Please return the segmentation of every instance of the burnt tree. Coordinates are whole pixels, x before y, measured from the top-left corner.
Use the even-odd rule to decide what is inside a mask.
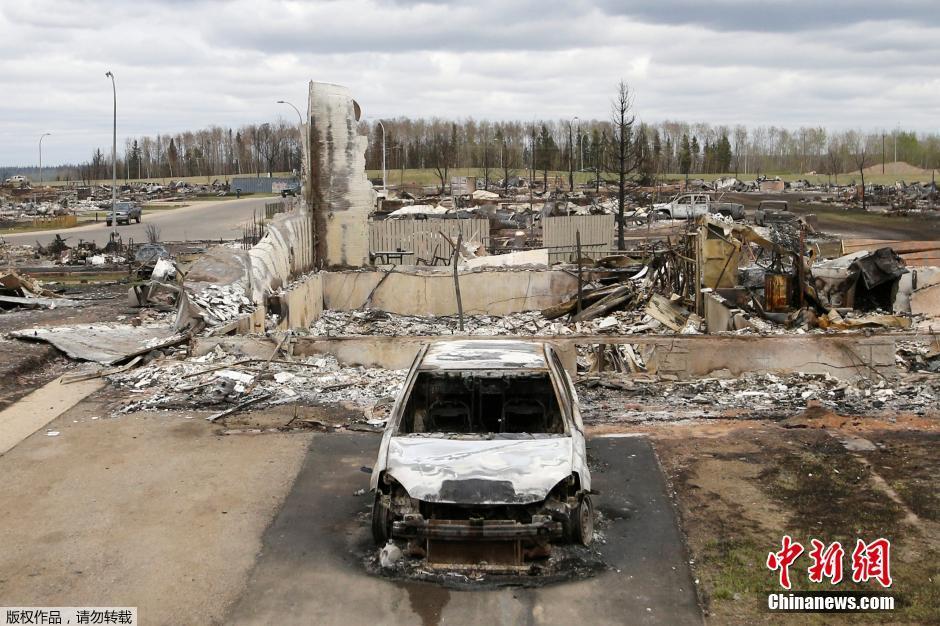
[[[636,169],[636,146],[632,136],[635,117],[633,110],[633,97],[628,84],[621,80],[618,85],[616,94],[611,104],[612,141],[613,145],[613,158],[606,169],[616,173],[618,178],[618,250],[625,250],[624,231],[624,219],[627,176]]]

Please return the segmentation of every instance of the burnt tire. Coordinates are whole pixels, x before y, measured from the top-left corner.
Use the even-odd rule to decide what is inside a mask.
[[[581,499],[577,507],[572,510],[564,523],[564,527],[566,538],[570,543],[588,546],[592,543],[593,539],[594,521],[594,512],[592,500],[589,495],[585,494]]]
[[[391,537],[392,516],[390,511],[382,502],[382,493],[378,490],[376,490],[372,508],[371,519],[371,528],[372,536],[376,546],[381,547],[385,545]]]

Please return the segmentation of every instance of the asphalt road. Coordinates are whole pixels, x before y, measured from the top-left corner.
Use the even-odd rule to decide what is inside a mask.
[[[147,242],[146,230],[147,224],[156,224],[160,229],[161,241],[191,241],[239,238],[242,233],[242,225],[252,218],[254,212],[262,210],[265,203],[279,201],[279,198],[266,197],[213,201],[193,202],[184,207],[144,213],[141,224],[119,225],[117,230],[126,244],[131,237],[136,242]],[[93,240],[100,246],[106,245],[112,229],[105,224],[103,211],[101,222],[58,231],[49,230],[1,236],[5,242],[17,244],[34,244],[38,242],[45,246],[54,239],[56,232],[66,238],[71,246],[81,239],[87,241]]]
[[[456,591],[434,584],[387,579],[367,574],[361,558],[371,544],[368,532],[369,495],[355,496],[356,489],[368,489],[368,476],[359,468],[372,465],[380,439],[371,435],[317,435],[311,442],[304,464],[277,517],[264,534],[262,551],[241,596],[223,622],[241,624],[422,624],[426,626],[442,624],[703,624],[688,562],[658,463],[649,442],[642,438],[595,438],[588,443],[594,482],[601,495],[595,496],[596,507],[610,520],[604,527],[606,542],[599,548],[610,568],[592,578],[537,587],[506,587]]]

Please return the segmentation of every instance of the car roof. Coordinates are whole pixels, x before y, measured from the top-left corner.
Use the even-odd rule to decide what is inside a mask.
[[[418,370],[481,370],[504,369],[539,369],[544,370],[548,368],[542,343],[516,340],[487,340],[466,340],[444,341],[432,343],[418,366]]]

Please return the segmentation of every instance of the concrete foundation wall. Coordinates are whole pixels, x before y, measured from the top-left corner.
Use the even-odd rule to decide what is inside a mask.
[[[641,350],[646,357],[648,370],[660,374],[672,374],[682,378],[705,376],[721,372],[735,377],[745,373],[780,373],[797,372],[827,374],[846,380],[896,376],[895,352],[896,348],[894,336],[873,336],[787,335],[769,337],[749,336],[704,336],[691,341],[678,341],[661,338],[650,346],[641,346]]]
[[[249,269],[251,276],[251,297],[256,304],[262,302],[265,296],[287,284],[291,278],[302,274],[314,268],[314,240],[312,224],[309,215],[301,213],[278,214],[267,224],[267,232],[263,238],[249,250]]]
[[[574,374],[577,345],[616,344],[630,344],[638,347],[647,359],[648,371],[652,373],[673,375],[681,379],[714,375],[738,376],[745,373],[783,373],[797,371],[809,373],[826,373],[843,380],[852,381],[864,378],[891,377],[895,375],[895,336],[832,336],[828,335],[763,337],[759,336],[645,336],[587,337],[583,336],[527,337],[522,339],[543,342],[548,341],[558,348],[570,373]],[[459,339],[483,339],[479,337],[457,337],[449,336],[415,337],[362,336],[329,338],[311,337],[297,337],[294,352],[299,355],[332,354],[343,364],[401,369],[408,368],[422,343]]]
[[[278,324],[278,328],[284,330],[302,328],[308,328],[312,322],[319,318],[323,310],[322,274],[313,274],[294,284],[279,297],[281,314]]]
[[[352,310],[364,307],[371,294],[371,308],[407,315],[456,315],[457,307],[453,277],[450,271],[431,272],[397,271],[390,273],[379,271],[324,272],[323,305],[326,310]],[[464,313],[500,315],[523,311],[539,310],[557,303],[577,291],[577,279],[566,272],[557,270],[497,271],[491,270],[461,271],[459,278]]]

